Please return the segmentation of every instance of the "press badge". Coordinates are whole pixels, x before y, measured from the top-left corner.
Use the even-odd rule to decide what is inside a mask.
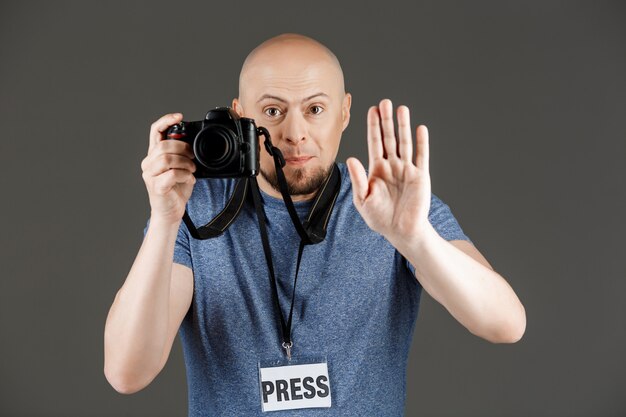
[[[331,397],[330,382],[326,358],[304,359],[293,358],[289,360],[259,361],[259,376],[262,412],[311,408],[331,408]]]

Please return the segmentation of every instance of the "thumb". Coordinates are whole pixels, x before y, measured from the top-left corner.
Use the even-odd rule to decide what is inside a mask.
[[[352,184],[353,192],[353,200],[356,207],[360,207],[367,196],[368,192],[368,182],[367,175],[363,166],[358,159],[352,157],[347,159],[346,163],[347,165]]]

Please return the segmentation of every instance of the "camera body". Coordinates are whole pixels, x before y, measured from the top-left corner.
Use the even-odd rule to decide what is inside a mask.
[[[259,163],[260,147],[257,127],[253,119],[241,117],[229,107],[219,107],[208,111],[204,119],[200,121],[183,121],[170,127],[166,132],[166,139],[182,140],[190,144],[195,156],[194,162],[196,166],[195,177],[203,178],[246,177],[256,176],[259,171]]]

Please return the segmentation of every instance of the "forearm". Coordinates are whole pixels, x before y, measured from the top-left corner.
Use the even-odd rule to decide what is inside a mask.
[[[175,242],[179,224],[169,224],[152,219],[138,254],[124,283],[117,295],[110,309],[105,326],[105,373],[110,382],[128,388],[128,385],[147,385],[158,372],[166,341],[169,311],[170,282]]]
[[[418,238],[399,240],[391,243],[415,266],[415,274],[424,289],[439,302],[463,325],[473,334],[495,343],[514,342],[520,339],[524,332],[526,320],[524,307],[510,286],[501,275],[477,261],[441,237],[430,224]]]

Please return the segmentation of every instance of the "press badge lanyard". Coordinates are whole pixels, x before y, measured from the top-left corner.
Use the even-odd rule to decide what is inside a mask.
[[[293,343],[291,336],[292,320],[298,274],[305,241],[301,239],[298,250],[297,263],[290,306],[288,321],[285,321],[279,301],[277,284],[273,266],[273,260],[265,220],[265,215],[260,198],[260,194],[257,182],[253,180],[251,189],[253,198],[261,236],[264,253],[269,272],[272,294],[279,318],[282,337],[282,346],[286,351],[287,358],[291,360],[291,350]]]
[[[285,321],[279,301],[277,284],[273,264],[271,249],[267,232],[266,218],[256,177],[243,178],[238,180],[235,189],[226,206],[217,216],[204,226],[196,228],[186,210],[183,219],[192,236],[197,239],[206,239],[216,237],[222,234],[238,215],[240,211],[249,189],[251,194],[257,218],[273,296],[275,305],[280,322],[280,329],[282,337],[282,346],[286,352],[287,358],[291,360],[291,350],[293,343],[291,332],[297,280],[304,246],[322,242],[325,238],[327,225],[339,192],[341,181],[339,170],[335,163],[332,168],[331,173],[315,196],[311,209],[304,223],[300,221],[289,193],[287,184],[283,169],[286,163],[281,151],[272,145],[269,133],[264,127],[257,127],[257,134],[265,136],[265,149],[273,157],[280,191],[293,224],[300,237],[296,268],[288,319]]]
[[[286,352],[287,358],[291,360],[291,349],[293,345],[291,334],[293,313],[298,275],[304,247],[308,245],[322,242],[326,234],[326,228],[340,188],[340,175],[337,165],[333,164],[332,171],[316,195],[313,204],[305,222],[301,223],[288,190],[286,179],[283,170],[285,163],[283,156],[280,150],[272,145],[268,134],[266,134],[265,146],[268,153],[273,156],[279,187],[292,222],[300,237],[296,268],[288,317],[286,322],[279,303],[278,289],[273,266],[273,260],[268,236],[264,210],[261,201],[261,196],[256,178],[251,178],[251,190],[258,221],[265,256],[268,267],[273,296],[280,321],[280,325],[282,337],[282,346]]]

